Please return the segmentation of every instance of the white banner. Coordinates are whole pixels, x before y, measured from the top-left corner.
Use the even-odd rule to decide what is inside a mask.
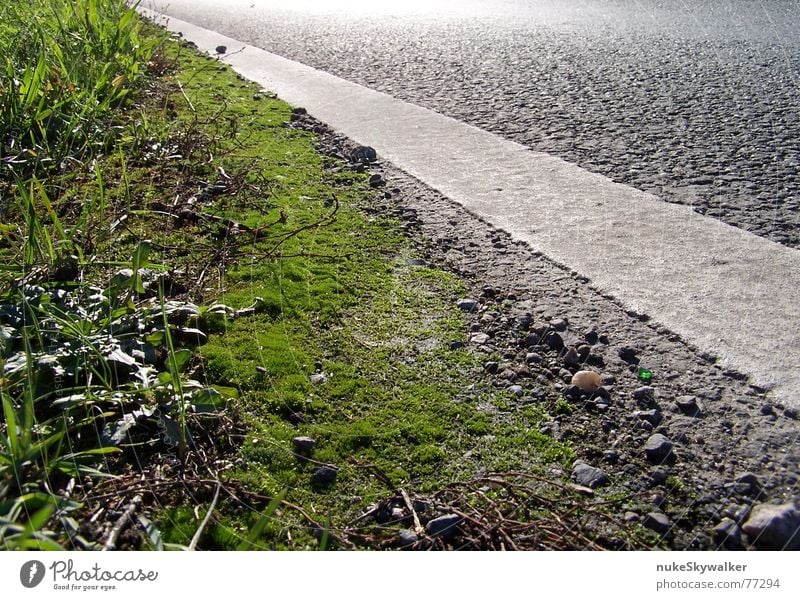
[[[632,599],[659,598],[799,598],[797,553],[652,552],[584,553],[537,553],[269,552],[220,552],[0,553],[0,587],[3,599],[76,598],[106,598],[110,600],[162,598],[220,599],[279,598],[289,599],[339,597],[348,599],[415,600],[423,598],[540,598],[559,597]]]

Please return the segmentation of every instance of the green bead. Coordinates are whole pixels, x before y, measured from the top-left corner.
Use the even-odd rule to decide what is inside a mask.
[[[653,374],[649,369],[639,367],[638,372],[638,378],[644,382],[648,382],[652,380]]]

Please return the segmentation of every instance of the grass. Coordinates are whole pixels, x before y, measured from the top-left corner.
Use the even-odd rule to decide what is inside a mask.
[[[342,533],[369,507],[402,489],[417,499],[494,471],[563,472],[575,458],[570,447],[538,432],[549,416],[542,408],[521,405],[476,377],[483,369],[468,349],[451,349],[450,341],[466,338],[467,326],[454,301],[468,292],[464,282],[444,270],[416,265],[414,247],[391,217],[364,210],[376,198],[364,175],[317,151],[313,134],[288,126],[292,109],[218,64],[139,22],[120,1],[1,3],[2,14],[32,25],[19,28],[3,17],[0,39],[5,49],[30,44],[7,54],[14,76],[3,80],[0,93],[13,98],[2,160],[5,209],[0,250],[3,421],[0,425],[0,542],[6,548],[97,548],[120,535],[113,522],[88,529],[86,523],[110,497],[119,515],[140,490],[139,473],[159,474],[135,523],[140,533],[116,545],[122,548],[306,549],[352,547]],[[315,482],[313,471],[323,464],[337,468],[335,482]],[[96,55],[77,66],[72,41],[77,39]],[[317,442],[311,455],[298,452],[292,439],[308,435]],[[53,72],[38,66],[50,56],[64,56]],[[367,526],[354,537],[365,547],[374,530]],[[570,404],[557,404],[556,412],[571,412]]]
[[[111,111],[127,102],[141,77],[142,65],[147,62],[159,39],[141,36],[141,23],[132,8],[117,0],[33,0],[29,2],[3,1],[0,6],[0,54],[3,58],[0,94],[0,175],[25,176],[32,173],[63,168],[61,164],[66,159],[80,161],[108,147],[113,141],[114,131],[100,126]]]

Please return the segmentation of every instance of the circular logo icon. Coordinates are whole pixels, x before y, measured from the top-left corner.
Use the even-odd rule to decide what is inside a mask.
[[[24,563],[20,570],[20,580],[23,586],[27,588],[33,588],[39,585],[45,577],[45,567],[43,563],[37,560],[32,560]]]

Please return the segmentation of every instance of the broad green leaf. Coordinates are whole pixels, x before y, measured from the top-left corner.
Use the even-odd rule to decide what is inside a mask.
[[[192,351],[188,349],[180,349],[170,354],[170,363],[176,370],[176,375],[183,371],[188,364],[193,355]]]
[[[131,262],[135,275],[138,270],[147,265],[151,249],[151,242],[148,240],[143,240],[138,245],[132,256]]]
[[[239,394],[238,389],[231,387],[219,385],[212,385],[211,387],[219,393],[226,398],[231,399],[239,399]]]
[[[51,517],[56,508],[55,504],[51,503],[42,508],[34,513],[27,525],[26,525],[22,535],[27,537],[43,528]]]

